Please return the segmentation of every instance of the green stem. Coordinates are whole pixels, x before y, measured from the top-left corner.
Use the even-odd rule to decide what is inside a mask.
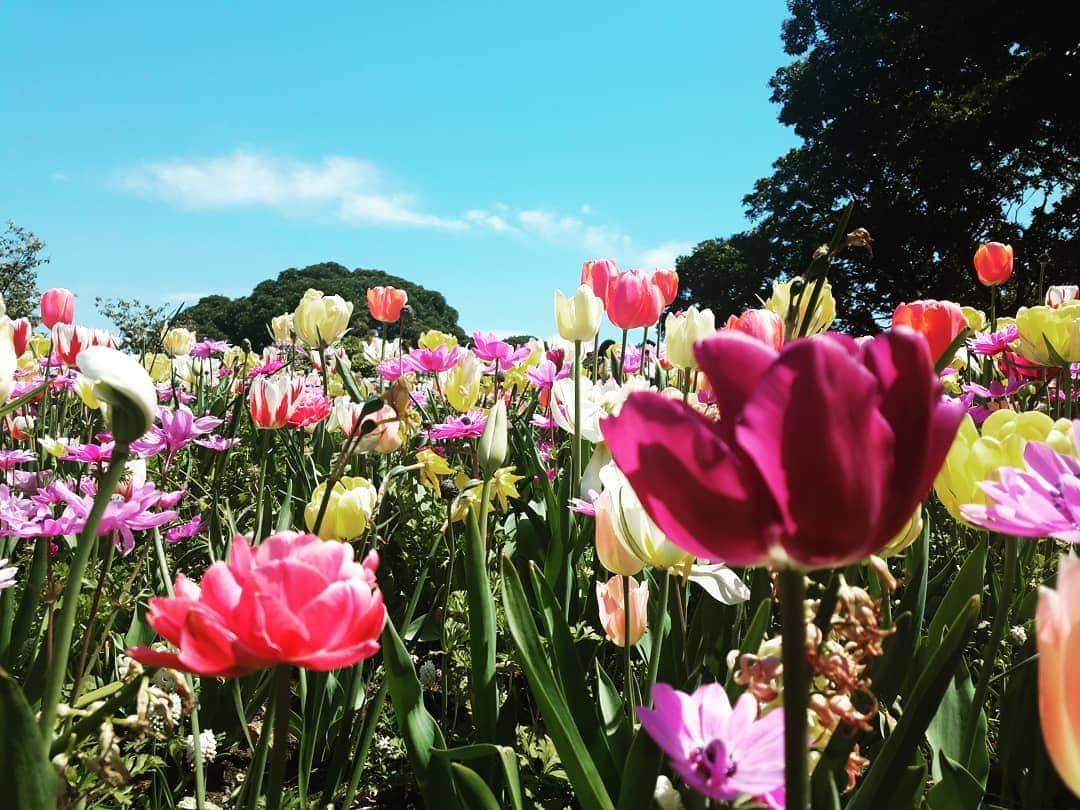
[[[804,611],[805,579],[801,571],[791,568],[782,568],[779,574],[781,611],[785,771],[786,805],[789,810],[809,810],[809,783],[807,733],[807,707],[809,699],[810,675],[806,657],[806,631]]]
[[[291,666],[286,664],[278,664],[273,670],[275,705],[273,723],[273,735],[269,779],[267,794],[267,810],[280,810],[288,746],[289,723],[291,702]]]
[[[263,429],[259,444],[260,460],[259,484],[258,489],[255,522],[253,532],[253,543],[260,543],[264,535],[262,529],[262,525],[265,519],[266,487],[267,470],[272,439],[272,430]]]
[[[672,576],[670,572],[665,571],[662,575],[661,592],[657,603],[656,620],[652,628],[652,642],[650,650],[647,687],[651,695],[651,690],[657,679],[659,662],[664,635],[664,621],[667,615],[667,605],[669,600],[670,584]],[[648,704],[651,705],[651,696]]]
[[[622,579],[624,616],[623,615],[622,638],[623,642],[625,679],[624,688],[624,704],[633,721],[634,703],[632,685],[632,646],[630,642],[631,616],[630,593],[630,577],[624,575]]]
[[[997,292],[997,286],[990,286],[990,293],[991,297],[990,306],[990,332],[996,332],[996,314]]]
[[[1010,616],[1012,597],[1017,577],[1018,560],[1017,555],[1017,538],[1006,536],[1004,545],[1005,567],[1000,597],[991,628],[991,634],[983,651],[981,667],[972,702],[972,708],[965,719],[962,751],[965,755],[965,764],[970,768],[977,735],[979,717],[985,702],[990,683],[995,667],[996,656]]]
[[[645,354],[647,346],[648,327],[644,327],[640,353],[638,375],[644,377],[645,375]]]
[[[622,329],[622,335],[621,348],[619,357],[618,368],[618,374],[616,381],[620,383],[624,381],[624,369],[628,335],[628,330]]]
[[[599,358],[599,347],[600,343],[599,334],[598,332],[593,341],[593,373],[592,378],[594,383],[599,382],[598,372]]]
[[[574,431],[571,461],[570,492],[572,497],[577,497],[580,485],[582,445],[581,440],[581,354],[582,344],[580,340],[574,340],[574,365],[573,369],[574,381]]]
[[[79,536],[75,552],[71,562],[61,608],[56,624],[53,645],[53,657],[47,673],[39,725],[43,738],[42,742],[46,755],[52,746],[57,710],[60,701],[67,668],[82,582],[91,551],[96,542],[97,532],[107,506],[123,474],[129,450],[127,443],[117,442],[114,447],[107,472],[100,482],[91,510],[83,530]]]

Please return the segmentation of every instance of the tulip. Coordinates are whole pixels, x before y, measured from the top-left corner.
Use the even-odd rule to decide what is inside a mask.
[[[77,365],[76,358],[83,349],[92,345],[92,331],[86,327],[63,323],[58,323],[53,330],[53,344],[56,355],[65,366],[73,367]]]
[[[783,319],[777,314],[767,309],[751,309],[745,311],[738,317],[730,316],[724,328],[741,332],[755,338],[775,350],[779,350],[784,340],[784,326]]]
[[[641,270],[631,270],[611,279],[606,304],[609,318],[614,325],[623,329],[630,329],[648,327],[657,322],[664,306],[663,293]]]
[[[710,309],[699,310],[693,305],[681,313],[670,313],[666,316],[664,329],[665,333],[665,356],[672,366],[687,369],[697,369],[697,361],[692,350],[695,343],[706,338],[715,333],[715,316]]]
[[[13,347],[17,358],[21,357],[27,350],[30,340],[32,328],[28,318],[22,317],[11,322],[13,333]]]
[[[924,525],[922,506],[920,505],[910,519],[892,539],[878,552],[881,557],[893,556],[899,554],[914,543],[917,538],[921,535]]]
[[[457,365],[440,375],[442,390],[449,404],[460,413],[465,413],[474,408],[480,396],[484,372],[483,366],[472,352],[466,351]]]
[[[906,326],[921,334],[926,340],[930,349],[931,356],[935,363],[942,357],[953,342],[968,326],[968,322],[959,306],[951,301],[926,300],[898,304],[892,318],[892,326]]]
[[[350,540],[362,536],[372,516],[377,500],[377,490],[366,478],[347,476],[336,482],[331,490],[325,513],[317,531],[318,536],[324,539]],[[305,524],[310,532],[316,532],[316,522],[326,494],[326,481],[315,488],[304,512]]]
[[[558,334],[562,339],[570,341],[590,341],[597,335],[604,309],[603,302],[588,285],[582,284],[571,298],[567,299],[560,289],[555,292],[555,317]]]
[[[1056,309],[1064,303],[1068,301],[1080,300],[1080,286],[1074,285],[1055,285],[1048,288],[1045,299],[1046,306]]]
[[[1038,699],[1043,738],[1050,757],[1059,775],[1073,793],[1080,796],[1080,691],[1075,688],[1074,677],[1080,662],[1080,559],[1063,555],[1059,564],[1056,590],[1040,586],[1036,617],[1036,637],[1038,653]]]
[[[1017,311],[1016,320],[1020,341],[1019,352],[1025,359],[1044,367],[1059,367],[1062,361],[1070,363],[1080,362],[1080,300],[1063,301],[1056,309],[1046,306],[1022,307]]]
[[[985,313],[973,307],[967,306],[961,306],[961,311],[966,321],[969,328],[974,332],[985,332],[988,324],[987,318]],[[997,322],[998,329],[1000,330],[1007,319],[998,317]]]
[[[488,415],[484,431],[477,445],[477,461],[485,479],[490,479],[503,464],[508,453],[507,418],[505,402],[501,397],[491,409]]]
[[[677,272],[673,269],[656,269],[652,277],[653,282],[661,292],[663,296],[664,307],[670,306],[676,298],[678,293],[679,279]]]
[[[43,325],[50,330],[57,324],[71,324],[74,320],[74,314],[75,302],[73,293],[65,288],[53,288],[43,294],[40,302],[41,318]]]
[[[601,421],[601,429],[616,462],[656,525],[670,540],[697,557],[737,565],[775,564],[808,568],[831,567],[857,561],[878,550],[901,530],[930,488],[963,417],[962,405],[945,400],[925,342],[909,330],[897,329],[859,344],[839,334],[789,342],[778,352],[739,332],[725,331],[696,345],[696,357],[709,380],[722,417],[719,423],[699,414],[689,405],[651,392],[631,393],[619,414]]]
[[[596,590],[601,624],[608,639],[620,647],[626,646],[627,642],[626,600],[624,600],[623,577],[617,574],[605,583],[596,582]],[[629,579],[630,584],[629,601],[630,614],[629,629],[629,646],[636,645],[647,628],[648,582],[637,583],[634,579]]]
[[[353,309],[353,304],[336,295],[325,296],[321,291],[310,289],[305,292],[293,315],[294,327],[298,338],[307,345],[314,347],[327,346],[338,341],[346,332]]]
[[[348,667],[375,654],[379,648],[378,638],[386,622],[386,612],[375,576],[378,565],[377,552],[371,551],[361,564],[354,561],[352,546],[310,535],[279,531],[253,549],[246,538],[237,535],[232,542],[228,563],[219,561],[207,568],[200,585],[177,574],[173,597],[152,597],[146,619],[152,628],[180,650],[176,654],[141,647],[128,650],[131,657],[144,664],[217,677],[235,677],[278,664],[291,664],[319,672]]]
[[[423,349],[436,350],[440,346],[445,346],[449,351],[459,346],[459,342],[456,336],[434,329],[430,329],[421,334],[417,341],[418,347]]]
[[[406,291],[398,289],[392,286],[376,286],[367,290],[367,300],[370,314],[375,320],[385,323],[393,323],[399,320],[403,308],[407,305],[408,299]]]
[[[152,381],[144,368],[133,356],[106,346],[91,346],[81,351],[77,358],[77,363],[84,377],[93,383],[91,390],[94,398],[101,403],[111,430],[117,443],[129,443],[144,435],[154,423],[158,406],[157,392]]]
[[[173,357],[184,356],[189,356],[197,340],[195,333],[184,327],[174,327],[167,330],[162,339],[162,344],[165,351]]]
[[[270,330],[275,342],[279,344],[290,344],[293,342],[295,329],[294,324],[294,317],[292,313],[285,313],[271,318]]]
[[[830,283],[825,279],[821,289],[807,328],[805,332],[807,336],[821,333],[827,330],[835,318],[835,300],[832,294]],[[796,280],[803,284],[803,279],[799,278],[781,282],[774,282],[771,296],[765,304],[765,308],[777,314],[783,319],[787,318],[792,302],[792,294],[791,287]],[[799,324],[806,320],[811,296],[811,289],[806,289],[801,297],[795,324]]]
[[[673,568],[688,569],[693,563],[693,556],[670,541],[649,516],[625,476],[615,465],[611,464],[600,473],[605,489],[603,495],[609,497],[610,521],[617,539],[621,545],[637,559],[649,565],[666,571]],[[637,573],[633,572],[616,571],[605,565],[616,573]]]
[[[583,263],[580,283],[589,286],[606,307],[612,282],[620,275],[615,260],[611,259],[588,260]]]
[[[14,343],[14,331],[12,323],[4,316],[0,316],[0,405],[6,404],[14,387],[14,376],[18,363],[18,355]]]
[[[595,546],[597,557],[603,567],[614,574],[629,576],[639,573],[644,568],[644,562],[637,557],[619,541],[614,526],[611,505],[611,492],[604,492],[593,503],[595,514]]]
[[[998,242],[990,242],[982,245],[978,248],[974,256],[974,265],[978,279],[984,286],[998,286],[1008,281],[1012,274],[1013,266],[1013,249],[1010,245],[1006,245]]]
[[[258,376],[252,381],[249,396],[249,403],[252,420],[257,427],[264,429],[275,429],[284,427],[299,405],[305,386],[303,377],[277,376]]]

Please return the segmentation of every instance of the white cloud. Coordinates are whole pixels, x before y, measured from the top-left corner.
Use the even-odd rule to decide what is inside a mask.
[[[642,252],[639,262],[641,267],[649,269],[662,268],[674,268],[676,257],[687,255],[693,250],[695,243],[686,241],[668,241]]]

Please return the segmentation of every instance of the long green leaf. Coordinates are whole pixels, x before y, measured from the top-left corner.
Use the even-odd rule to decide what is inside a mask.
[[[983,586],[987,553],[987,544],[985,536],[979,540],[975,549],[963,564],[935,612],[929,626],[928,637],[920,656],[922,661],[928,660],[941,643],[946,627],[954,624],[957,617],[965,608],[971,596],[981,594]]]
[[[40,742],[41,738],[34,715],[19,686],[6,671],[0,669],[0,793],[4,805],[22,810],[53,810],[56,806],[57,778]]]
[[[461,797],[462,805],[470,810],[501,810],[498,800],[480,775],[468,767],[456,762],[451,762],[450,767],[453,779]],[[444,804],[433,805],[428,801],[428,807],[444,807]]]
[[[471,662],[470,683],[472,694],[472,710],[478,742],[495,742],[498,705],[495,670],[497,641],[496,636],[494,605],[487,571],[484,545],[475,511],[469,510],[469,525],[465,540],[465,573],[468,604],[470,658]]]
[[[577,798],[584,810],[613,810],[613,804],[606,791],[603,782],[580,734],[552,673],[518,574],[509,558],[503,557],[501,561],[503,601],[509,628],[514,639],[522,666],[565,770],[576,792]]]
[[[623,768],[624,775],[618,797],[617,810],[647,810],[651,807],[656,781],[662,762],[662,752],[642,726],[637,731],[631,744],[630,751]]]
[[[452,762],[468,761],[494,756],[498,758],[501,764],[506,787],[513,810],[523,810],[523,796],[516,754],[513,749],[507,746],[488,744],[475,744],[451,749],[433,749],[432,754]]]
[[[619,776],[623,776],[622,768],[632,741],[633,730],[620,694],[618,690],[598,661],[596,661],[597,689],[604,732]]]

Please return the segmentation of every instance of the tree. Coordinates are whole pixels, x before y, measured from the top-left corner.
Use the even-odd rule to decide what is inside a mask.
[[[166,306],[155,307],[134,299],[105,299],[97,296],[95,303],[99,312],[116,326],[118,335],[124,344],[133,351],[141,353],[154,350],[160,342],[162,333],[169,321],[170,308]]]
[[[989,239],[1012,243],[1017,253],[1016,275],[1006,291],[1006,306],[1036,302],[1040,261],[1048,261],[1046,283],[1067,280],[1080,262],[1080,110],[1075,103],[1080,87],[1080,55],[1075,30],[1056,17],[997,0],[961,0],[945,5],[927,0],[791,0],[783,31],[784,49],[796,59],[776,72],[770,83],[781,122],[792,127],[804,142],[774,162],[772,175],[758,181],[744,202],[754,223],[748,244],[763,249],[763,261],[746,259],[770,278],[800,273],[850,200],[857,203],[852,225],[866,227],[874,237],[872,262],[841,262],[830,274],[846,328],[869,331],[886,319],[899,302],[921,298],[945,298],[984,305],[987,295],[974,278],[970,262],[978,243]]]
[[[683,308],[691,304],[712,309],[719,323],[732,314],[737,315],[746,309],[760,306],[760,300],[769,297],[770,269],[767,264],[757,264],[752,257],[758,252],[752,234],[740,233],[726,239],[712,239],[700,242],[688,256],[681,256],[675,261],[680,283],[679,295],[672,308]]]
[[[43,241],[28,230],[8,220],[5,231],[0,235],[0,298],[6,305],[8,316],[13,319],[31,315],[38,306],[40,296],[37,284],[36,268],[49,262],[49,258],[43,255],[45,245]]]
[[[328,295],[336,294],[355,304],[349,326],[355,336],[364,338],[381,329],[394,338],[402,328],[406,339],[414,341],[427,329],[437,329],[464,338],[464,334],[457,322],[458,312],[448,305],[442,294],[381,271],[358,268],[351,271],[340,264],[329,262],[309,266],[301,269],[292,268],[282,271],[275,279],[260,282],[249,296],[232,299],[217,295],[205,297],[178,317],[177,322],[194,329],[199,336],[228,340],[236,344],[248,339],[256,350],[270,343],[268,324],[274,316],[293,311],[308,288],[319,289]],[[412,315],[387,329],[369,316],[366,300],[367,288],[390,285],[407,291]]]

